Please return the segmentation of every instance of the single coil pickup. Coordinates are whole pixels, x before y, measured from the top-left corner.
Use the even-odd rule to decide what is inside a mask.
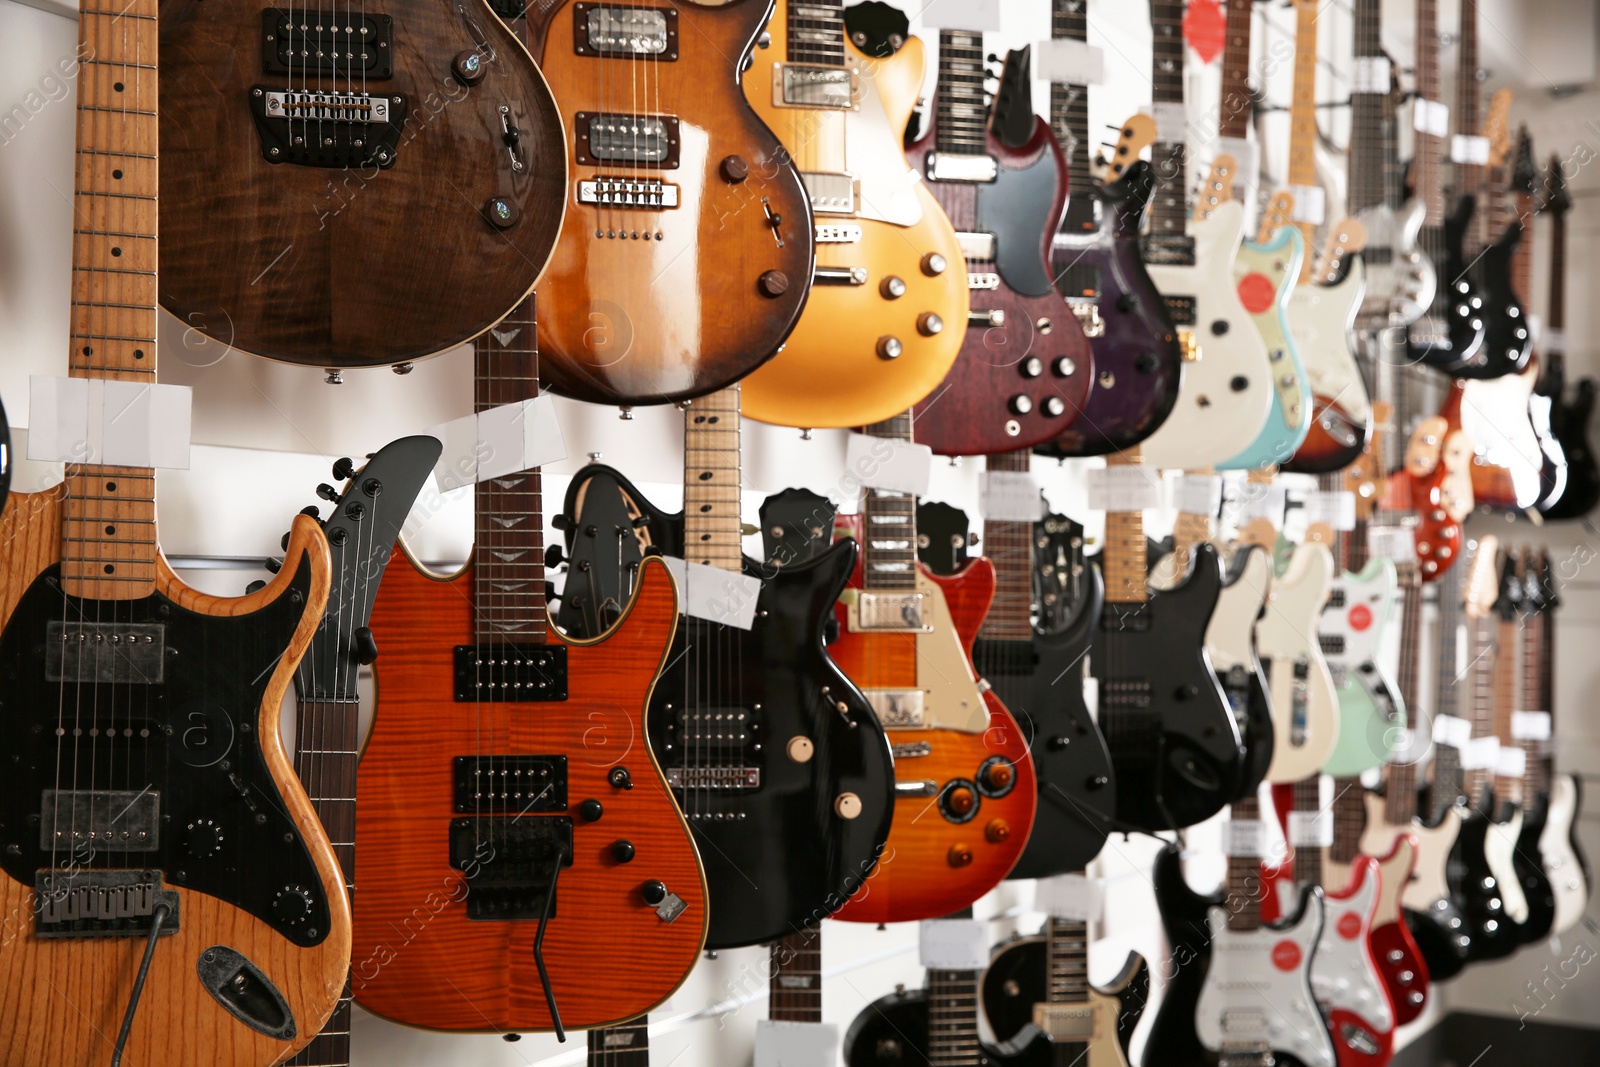
[[[849,110],[858,106],[859,94],[858,75],[856,71],[843,67],[831,67],[784,63],[773,65],[773,106],[822,109]]]
[[[996,258],[997,246],[997,239],[995,234],[987,232],[957,231],[957,239],[965,259],[974,260],[992,261]]]
[[[1319,634],[1319,643],[1321,650],[1325,656],[1341,656],[1345,654],[1346,648],[1345,638],[1341,635],[1335,634]]]
[[[267,7],[262,13],[262,60],[265,73],[316,77],[319,72],[347,77],[386,79],[392,77],[393,19],[385,15],[324,12],[296,12]]]
[[[1195,262],[1195,239],[1187,235],[1171,234],[1161,234],[1147,238],[1144,245],[1144,257],[1146,265],[1194,266]]]
[[[759,789],[761,784],[761,769],[756,767],[669,767],[666,771],[667,781],[670,788],[677,790],[745,791]]]
[[[587,3],[573,4],[574,45],[576,54],[587,56],[617,56],[674,61],[678,58],[678,11],[672,8],[632,7]]]
[[[403,95],[268,90],[265,86],[254,86],[248,97],[264,156],[269,162],[331,168],[370,166],[389,168],[396,160],[398,143],[409,115],[408,103]]]
[[[678,119],[674,117],[611,113],[594,113],[580,112],[575,116],[576,160],[580,165],[623,163],[635,166],[652,166],[670,169],[678,166],[680,144]]]
[[[497,811],[513,814],[567,810],[568,801],[568,776],[567,757],[551,755],[457,756],[453,762],[454,800],[457,813],[479,813]]]
[[[53,682],[121,684],[160,684],[164,681],[165,627],[161,624],[115,623],[71,623],[52,621],[47,624],[45,647],[45,680]]]
[[[477,921],[537,920],[543,914],[547,891],[554,882],[558,854],[563,868],[573,864],[573,820],[564,816],[514,818],[492,817],[455,818],[449,825],[450,865],[466,875],[468,920]],[[556,901],[551,901],[550,916],[556,916]]]
[[[541,702],[564,701],[568,696],[567,648],[562,645],[496,645],[456,645],[454,654],[455,700],[459,702],[501,701],[512,702]]]
[[[110,790],[49,790],[43,791],[40,812],[40,848],[47,852],[76,855],[98,852],[154,852],[159,850],[161,795],[157,790],[132,791]]]
[[[1368,245],[1363,249],[1361,254],[1369,266],[1388,266],[1394,262],[1395,257],[1393,247],[1385,245]]]
[[[710,708],[675,708],[667,706],[673,713],[670,725],[672,743],[693,749],[701,747],[726,748],[742,748],[754,742],[759,725],[750,709],[732,707]]]
[[[1100,686],[1099,700],[1101,707],[1130,708],[1139,709],[1151,707],[1152,701],[1152,683],[1144,678],[1134,680],[1115,680],[1103,681]]]
[[[35,874],[35,936],[42,938],[65,938],[147,936],[156,907],[164,903],[169,908],[161,929],[164,937],[180,930],[180,901],[178,893],[165,888],[160,870],[115,870],[93,871],[43,870]]]
[[[656,179],[594,179],[579,181],[577,195],[578,203],[623,209],[644,210],[675,208],[679,206],[679,186]]]

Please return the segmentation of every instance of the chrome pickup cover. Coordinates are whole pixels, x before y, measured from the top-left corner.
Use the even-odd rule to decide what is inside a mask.
[[[996,238],[993,233],[983,232],[965,232],[957,231],[957,239],[964,258],[993,261],[996,257]]]
[[[111,623],[68,623],[53,621],[48,623],[45,646],[45,676],[47,681],[76,683],[161,684],[164,678],[165,627],[159,624]]]
[[[579,181],[577,199],[579,203],[626,209],[654,209],[675,208],[679,206],[679,187],[656,179],[598,179]]]
[[[1094,1008],[1090,1003],[1072,1004],[1035,1003],[1033,1010],[1033,1023],[1054,1043],[1077,1041],[1088,1041],[1094,1037]]]
[[[856,179],[848,173],[814,172],[801,171],[801,175],[812,204],[813,211],[820,214],[854,215],[856,211]]]
[[[579,3],[574,5],[575,52],[581,55],[624,56],[677,60],[678,12],[670,8],[640,8]]]
[[[910,742],[891,745],[891,756],[896,760],[911,758],[926,757],[931,755],[931,744],[927,742]]]
[[[888,729],[917,729],[926,727],[926,691],[919,689],[865,689],[864,694],[882,726]]]
[[[850,615],[851,631],[932,632],[932,626],[926,621],[922,593],[877,593],[862,591],[857,594],[855,611]]]
[[[827,67],[792,64],[774,64],[773,69],[773,106],[844,110],[852,110],[859,107],[859,79],[856,70],[840,67]]]
[[[41,850],[69,855],[80,849],[107,852],[156,852],[160,845],[160,792],[153,790],[135,791],[105,790],[62,790],[48,789],[42,795],[39,838]]]
[[[928,178],[938,181],[973,182],[994,182],[998,175],[998,162],[994,157],[987,155],[976,155],[930,152],[926,158],[925,172]]]

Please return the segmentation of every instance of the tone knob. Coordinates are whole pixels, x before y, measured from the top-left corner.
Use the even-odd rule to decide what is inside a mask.
[[[876,343],[876,352],[879,358],[886,360],[892,360],[897,358],[904,352],[902,341],[891,335],[882,335]]]
[[[1016,783],[1016,771],[1014,765],[1008,760],[999,756],[988,759],[978,772],[977,780],[986,795],[997,796],[1006,792]]]
[[[1212,322],[1210,329],[1213,335],[1218,336],[1223,336],[1229,332],[1230,324],[1225,320],[1219,319]]]
[[[644,903],[652,907],[658,906],[667,898],[667,888],[664,883],[658,880],[645,881],[641,887],[640,892]]]
[[[1052,371],[1055,376],[1064,378],[1069,377],[1076,373],[1076,363],[1069,357],[1063,356],[1057,358],[1052,364]]]
[[[1049,417],[1058,417],[1064,413],[1066,406],[1064,400],[1057,396],[1049,396],[1042,402],[1042,410],[1045,415]]]
[[[478,50],[466,50],[457,54],[451,63],[451,70],[456,79],[465,86],[470,87],[477,85],[483,80],[487,72],[482,56]]]
[[[862,803],[860,798],[857,794],[850,792],[843,792],[836,797],[833,805],[836,815],[847,820],[852,820],[860,816],[862,809]]]
[[[1243,375],[1235,375],[1230,380],[1229,386],[1231,390],[1237,393],[1245,391],[1249,386],[1249,378]]]
[[[1024,378],[1030,379],[1039,377],[1043,372],[1043,363],[1037,356],[1030,356],[1021,361],[1019,365],[1019,371]]]
[[[900,277],[889,275],[883,278],[880,283],[880,294],[886,299],[897,299],[903,296],[907,290],[906,283]]]
[[[1140,305],[1139,295],[1133,293],[1125,293],[1118,297],[1117,304],[1118,311],[1129,312],[1136,310]]]
[[[815,753],[815,744],[809,737],[798,735],[791,738],[786,745],[786,752],[789,758],[797,763],[807,763],[812,759]]]
[[[957,784],[944,791],[940,797],[939,803],[945,818],[958,822],[964,822],[971,818],[976,812],[979,801],[976,791],[969,785]]]
[[[934,252],[926,253],[921,259],[920,266],[924,274],[931,277],[935,277],[945,272],[948,266],[946,258],[941,254]]]
[[[933,336],[942,332],[944,325],[942,317],[933,312],[923,312],[917,319],[917,329],[923,336]]]
[[[496,196],[486,201],[481,210],[482,216],[495,228],[501,230],[508,230],[518,222],[519,213],[515,205],[508,198]]]
[[[597,798],[587,798],[578,805],[578,815],[586,822],[598,821],[603,814],[603,805]]]
[[[1159,366],[1159,359],[1154,353],[1146,351],[1139,354],[1134,361],[1134,367],[1139,373],[1146,374],[1154,372]]]
[[[224,838],[222,830],[213,820],[203,819],[188,824],[185,837],[185,846],[190,855],[197,859],[208,859],[220,853]]]
[[[1030,413],[1033,409],[1033,402],[1029,397],[1023,394],[1017,394],[1008,401],[1008,408],[1012,414],[1021,416]]]
[[[296,884],[279,889],[273,903],[273,912],[284,922],[291,925],[298,925],[310,917],[313,909],[313,897],[309,890]]]
[[[758,280],[758,287],[762,294],[770,298],[776,298],[783,295],[790,285],[787,276],[783,271],[775,270],[769,270],[762,273]]]
[[[619,839],[612,844],[611,851],[613,859],[618,863],[629,863],[635,858],[636,852],[635,846],[629,841],[624,839]]]
[[[947,860],[950,866],[957,868],[968,866],[973,862],[973,854],[970,846],[963,844],[952,845],[947,854]]]
[[[985,828],[985,839],[993,844],[1000,844],[1009,838],[1011,834],[1009,824],[1006,820],[997,818],[990,821]]]
[[[731,184],[742,183],[748,177],[749,171],[748,163],[741,157],[737,155],[731,155],[724,158],[721,162],[719,170],[723,179]]]

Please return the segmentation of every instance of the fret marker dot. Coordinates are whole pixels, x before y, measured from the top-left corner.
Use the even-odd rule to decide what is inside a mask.
[[[114,565],[110,564],[106,564],[103,569],[105,574],[113,574],[115,570]]]
[[[113,87],[116,92],[123,92],[125,87],[123,82],[116,82]]]
[[[92,346],[85,346],[82,350],[82,354],[86,357],[92,356],[93,352]]]
[[[113,481],[105,483],[105,487],[108,492],[115,492],[118,484]]]
[[[104,528],[106,535],[115,535],[115,527],[112,525],[108,525]]]
[[[111,254],[115,257],[120,257],[122,253],[121,247],[111,247]]]
[[[112,177],[118,180],[122,179],[123,175],[122,170],[118,169],[114,169],[112,172]]]
[[[141,360],[146,357],[144,350],[138,349],[134,349],[133,355],[136,360]]]

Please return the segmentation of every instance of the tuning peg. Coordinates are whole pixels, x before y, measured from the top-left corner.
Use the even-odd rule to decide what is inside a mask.
[[[551,520],[551,524],[557,531],[567,531],[571,526],[571,520],[565,513],[559,513]]]
[[[360,665],[369,665],[374,662],[378,655],[378,647],[370,628],[364,626],[356,629],[353,634],[353,656]]]
[[[247,584],[245,591],[247,595],[252,594],[266,587],[267,581],[258,579]]]
[[[562,597],[555,590],[554,582],[549,581],[544,582],[544,596],[547,603],[551,603],[559,601]]]
[[[641,515],[633,518],[630,523],[633,529],[638,529],[647,526],[650,520],[648,516]]]
[[[551,568],[559,566],[567,560],[563,546],[557,544],[553,544],[546,547],[544,557],[546,566]]]
[[[301,509],[300,514],[309,516],[320,521],[320,511],[317,505],[311,505]]]
[[[339,493],[335,488],[327,483],[320,483],[316,488],[316,494],[323,499],[332,502],[337,502],[339,498]]]
[[[270,572],[276,574],[282,569],[282,560],[270,557],[264,561],[263,566]]]
[[[760,532],[759,527],[753,524],[745,523],[741,523],[740,532],[742,536],[751,536]]]
[[[281,539],[280,544],[281,549],[286,552],[290,541],[291,535],[289,532],[285,532]]]
[[[341,481],[349,479],[355,472],[353,461],[348,457],[342,457],[333,463],[332,474],[334,478]]]

